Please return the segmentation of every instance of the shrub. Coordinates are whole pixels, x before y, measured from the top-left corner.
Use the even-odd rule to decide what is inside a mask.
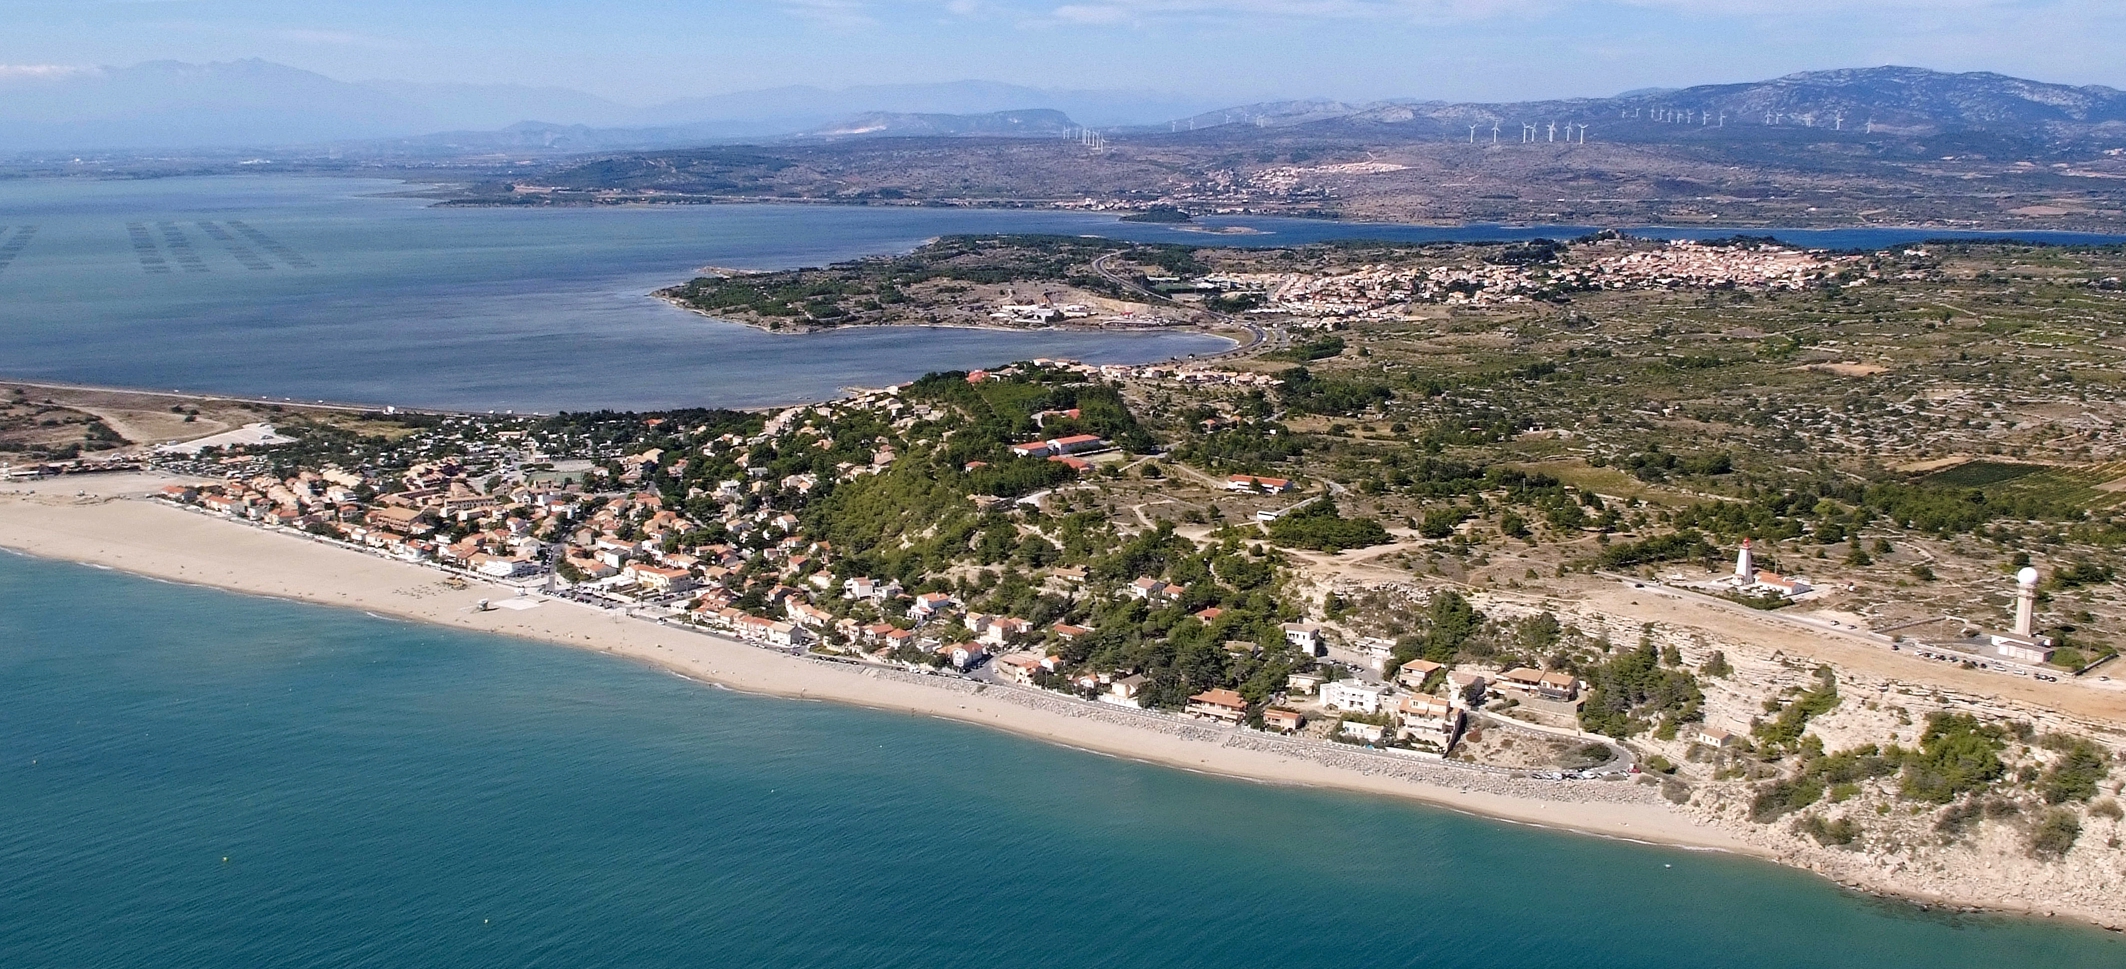
[[[2029,847],[2032,856],[2045,860],[2057,860],[2072,849],[2081,831],[2080,819],[2071,809],[2052,809],[2043,817],[2032,831]]]
[[[1808,815],[1797,821],[1794,827],[1796,833],[1805,835],[1825,846],[1848,846],[1859,840],[1861,833],[1859,825],[1850,819],[1842,817],[1828,822],[1816,815]]]
[[[1269,534],[1272,540],[1281,545],[1327,551],[1362,548],[1389,543],[1393,539],[1375,518],[1343,518],[1331,501],[1322,499],[1302,508],[1288,512],[1270,525]]]
[[[1946,805],[1962,794],[1982,790],[2005,773],[2005,767],[1998,755],[2004,744],[1999,728],[1980,724],[1969,714],[1936,714],[1929,717],[1929,724],[1921,739],[1921,749],[1906,758],[1901,789],[1905,797]]]
[[[1836,688],[1835,676],[1827,666],[1818,670],[1819,686],[1815,689],[1803,692],[1781,710],[1779,716],[1771,722],[1759,724],[1753,732],[1771,748],[1788,748],[1797,743],[1810,720],[1835,708],[1841,700]]]
[[[1815,778],[1804,776],[1775,781],[1759,789],[1751,804],[1750,811],[1751,820],[1760,823],[1769,823],[1784,815],[1811,805],[1822,797],[1824,790],[1822,782]]]
[[[2054,734],[2045,737],[2045,746],[2062,751],[2062,757],[2041,777],[2039,790],[2046,803],[2055,805],[2073,801],[2087,801],[2097,794],[2097,782],[2109,773],[2109,760],[2102,748],[2087,740]]]

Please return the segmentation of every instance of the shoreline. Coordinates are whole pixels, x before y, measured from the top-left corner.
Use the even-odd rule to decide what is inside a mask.
[[[1307,761],[1266,744],[1226,742],[1279,739],[1055,696],[1050,703],[1042,692],[797,656],[721,636],[619,615],[563,599],[543,599],[533,608],[475,611],[478,599],[506,600],[514,589],[466,578],[462,591],[444,587],[456,574],[226,521],[132,495],[145,488],[107,486],[171,480],[151,475],[111,475],[100,482],[64,477],[0,495],[0,546],[28,556],[114,570],[154,579],[366,612],[376,615],[601,652],[646,663],[697,681],[755,694],[836,702],[978,724],[1086,751],[1248,780],[1401,797],[1488,817],[1600,836],[1768,857],[1762,850],[1685,818],[1643,785],[1579,780],[1549,799],[1476,790],[1487,775],[1471,769],[1460,787],[1412,782],[1387,770],[1399,765],[1461,772],[1429,762],[1373,754],[1365,771]],[[105,485],[79,498],[83,485]]]
[[[1211,355],[1223,355],[1248,346],[1244,341],[1200,326],[1172,327],[1121,327],[1058,325],[1036,328],[954,323],[903,323],[857,324],[842,326],[795,326],[784,329],[772,329],[760,323],[720,316],[687,304],[660,291],[649,295],[680,310],[714,321],[736,325],[779,337],[802,337],[828,333],[877,329],[929,330],[946,329],[1015,334],[1038,334],[1052,332],[1093,334],[1169,334],[1185,330],[1187,335],[1200,335],[1232,342],[1232,347],[1185,356],[1172,356],[1137,366],[1167,363]]]
[[[2033,227],[2026,225],[1983,225],[1867,222],[1861,221],[1800,225],[1740,220],[1705,223],[1678,223],[1631,221],[1571,226],[1528,220],[1505,220],[1481,223],[1455,220],[1405,221],[1299,213],[1250,212],[1236,217],[1287,220],[1359,227],[1395,227],[1425,229],[1558,229],[1636,231],[1818,232],[1835,231],[1891,231],[1928,232],[2009,237],[2010,241],[2034,235],[2079,235],[2126,239],[2126,227],[2112,227],[2117,232],[2094,228]],[[535,209],[655,208],[702,205],[928,209],[932,210],[1056,212],[1099,216],[1114,215],[1117,222],[1131,210],[1074,208],[1062,201],[1014,204],[1004,199],[862,200],[700,195],[667,197],[526,202],[462,198],[435,198],[428,207],[454,209]],[[420,182],[404,176],[380,175],[375,178],[400,180],[410,184],[462,184]],[[1986,241],[1948,236],[1949,241]],[[1139,222],[1132,225],[1176,225]],[[233,178],[253,173],[229,173]]]
[[[0,549],[168,582],[363,612],[372,617],[423,623],[602,653],[656,668],[706,686],[762,696],[837,703],[977,725],[1088,753],[1250,782],[1395,798],[1507,823],[1668,848],[1750,857],[1815,874],[1847,891],[1904,901],[1925,910],[1988,912],[2114,928],[2096,913],[2011,907],[1847,880],[1688,816],[1636,781],[1541,782],[1381,754],[1333,750],[1332,746],[1114,708],[1039,691],[805,656],[748,644],[719,634],[621,615],[564,599],[543,599],[531,607],[476,610],[479,599],[507,601],[514,588],[182,509],[143,497],[171,476],[146,473],[49,479],[0,494]]]

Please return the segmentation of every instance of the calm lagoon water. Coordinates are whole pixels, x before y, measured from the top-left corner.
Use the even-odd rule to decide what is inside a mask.
[[[408,187],[381,180],[260,175],[123,181],[64,179],[0,181],[0,376],[266,396],[471,409],[579,410],[597,407],[748,406],[830,397],[846,386],[879,386],[937,370],[985,366],[1037,356],[1063,356],[1097,362],[1145,362],[1224,348],[1229,343],[1199,334],[1010,333],[928,329],[858,329],[799,337],[769,334],[679,311],[647,296],[702,267],[786,268],[909,249],[936,235],[969,232],[1041,232],[1242,246],[1282,245],[1359,237],[1400,241],[1499,240],[1577,236],[1583,227],[1427,227],[1258,218],[1213,218],[1206,228],[1247,228],[1252,234],[1221,234],[1080,213],[765,205],[535,210],[434,208],[424,200],[388,197]],[[1771,231],[1801,245],[1885,247],[1942,233],[1873,230]],[[1731,234],[1727,229],[1646,229],[1643,234],[1672,238]],[[2055,241],[2100,241],[2104,238],[2031,233]]]
[[[1097,756],[937,720],[728,693],[605,656],[0,555],[0,965],[30,967],[685,967],[1349,967],[1689,969],[2108,967],[2126,966],[2126,940],[2088,929],[1999,918],[1947,918],[1850,895],[1812,877],[1756,862],[1517,827],[1386,800],[1259,786]]]
[[[777,206],[735,206],[524,211],[434,208],[425,200],[384,197],[406,186],[374,180],[286,177],[219,177],[133,181],[31,180],[0,182],[0,250],[35,228],[0,274],[0,375],[127,386],[468,409],[584,410],[597,407],[746,406],[830,397],[846,386],[880,386],[941,369],[971,368],[1039,356],[1063,356],[1095,362],[1148,362],[1232,345],[1201,334],[1041,332],[869,328],[802,336],[770,334],[678,310],[647,296],[706,265],[778,269],[909,249],[936,235],[967,231],[1090,232],[1113,219],[1062,214]]]

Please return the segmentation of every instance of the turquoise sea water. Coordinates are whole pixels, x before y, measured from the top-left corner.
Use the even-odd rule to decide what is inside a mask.
[[[1517,827],[1387,800],[1259,786],[1088,754],[938,720],[730,693],[604,656],[0,555],[0,967],[661,967],[665,966],[1148,967],[1867,967],[2114,967],[2126,965],[2126,940],[2088,929],[2001,918],[1949,918],[1851,895],[1803,874],[1749,861]]]

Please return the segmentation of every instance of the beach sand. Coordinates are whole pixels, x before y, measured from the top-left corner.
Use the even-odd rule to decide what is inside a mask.
[[[1689,819],[1646,792],[1623,789],[1625,782],[1558,783],[1556,799],[1499,793],[1497,778],[1471,773],[1467,785],[1424,783],[1382,771],[1365,771],[1273,751],[1226,745],[1233,728],[1173,729],[1166,720],[1082,715],[1059,697],[1054,709],[1037,708],[997,690],[973,693],[958,679],[938,683],[811,660],[554,599],[529,608],[477,609],[479,599],[506,600],[512,590],[475,582],[456,590],[437,571],[187,511],[140,497],[172,479],[141,475],[53,478],[0,491],[0,545],[38,557],[97,565],[155,578],[346,608],[392,617],[606,652],[744,691],[839,702],[980,724],[1056,744],[1226,776],[1405,798],[1493,818],[1645,842],[1757,854],[1763,850]]]

